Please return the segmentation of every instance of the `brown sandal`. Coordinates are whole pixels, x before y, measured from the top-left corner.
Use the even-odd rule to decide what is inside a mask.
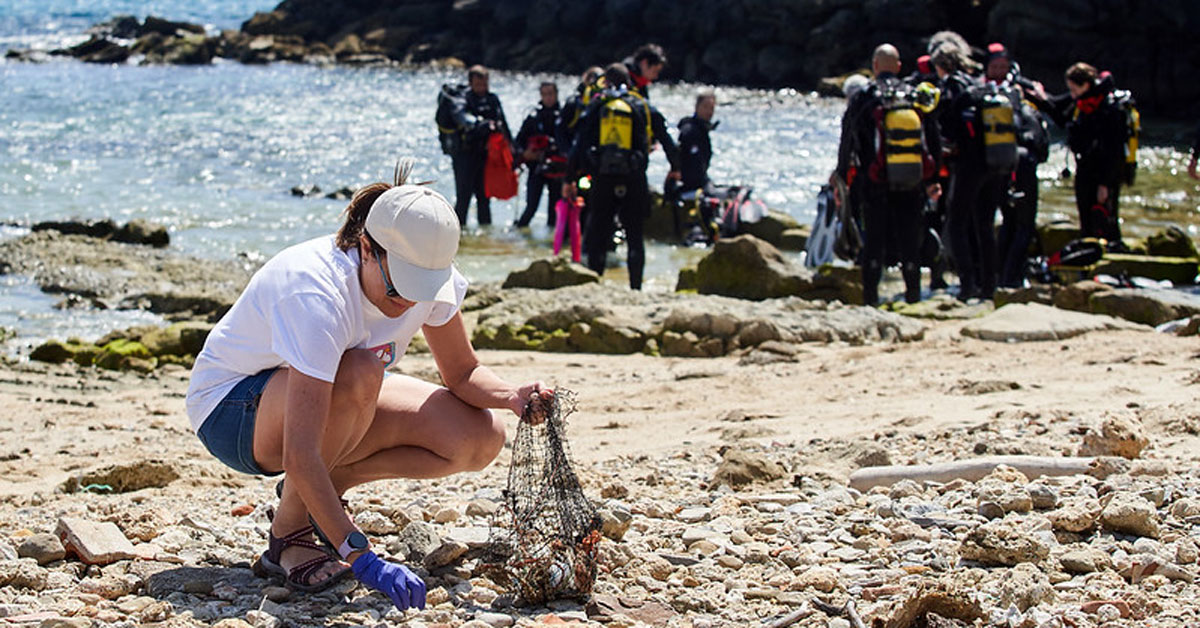
[[[320,568],[332,561],[337,562],[337,559],[327,553],[325,549],[307,538],[315,531],[311,525],[279,538],[268,532],[269,547],[254,564],[254,572],[261,577],[281,577],[287,586],[305,592],[317,592],[325,590],[348,575],[351,570],[348,566],[316,583],[312,583],[312,578]],[[289,547],[304,547],[322,552],[322,555],[296,566],[290,570],[284,568],[281,564],[281,553]]]

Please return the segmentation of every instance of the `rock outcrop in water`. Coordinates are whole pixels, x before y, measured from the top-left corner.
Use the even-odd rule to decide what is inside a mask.
[[[867,65],[870,52],[879,42],[890,41],[900,48],[906,67],[911,67],[933,33],[945,29],[958,31],[979,47],[996,40],[1005,43],[1021,63],[1025,74],[1061,92],[1063,70],[1079,59],[1113,72],[1121,86],[1132,89],[1145,112],[1193,116],[1200,108],[1200,83],[1189,79],[1200,62],[1200,50],[1190,40],[1200,28],[1200,3],[1171,0],[1149,3],[1077,0],[1038,4],[1017,0],[958,2],[951,0],[808,0],[699,0],[685,4],[668,0],[601,0],[512,2],[507,0],[385,0],[380,2],[285,0],[272,11],[255,14],[238,29],[210,36],[200,26],[150,17],[143,23],[125,15],[93,28],[91,41],[58,52],[96,63],[121,63],[133,57],[144,63],[207,64],[216,56],[253,64],[283,61],[364,65],[450,61],[453,65],[479,63],[505,70],[577,73],[588,66],[618,60],[649,40],[663,45],[670,60],[663,79],[776,88],[818,89],[826,77],[841,76]],[[38,60],[38,53],[10,49],[9,58]]]
[[[1177,0],[1149,3],[1080,0],[1036,4],[1019,0],[987,0],[972,3],[941,0],[796,1],[792,0],[699,0],[685,4],[668,0],[601,0],[512,2],[503,0],[393,0],[373,3],[285,0],[274,11],[257,14],[242,26],[247,36],[290,36],[337,51],[338,59],[353,59],[365,54],[418,63],[449,57],[509,70],[578,72],[589,65],[617,60],[648,40],[663,44],[671,61],[664,76],[669,79],[769,87],[813,88],[824,77],[840,75],[866,65],[872,47],[886,40],[898,45],[909,68],[933,33],[944,28],[959,31],[977,46],[1000,40],[1010,47],[1029,75],[1060,91],[1064,69],[1080,59],[1113,71],[1121,85],[1133,89],[1144,109],[1177,113],[1194,112],[1200,97],[1200,82],[1186,80],[1200,62],[1200,50],[1191,42],[1200,27],[1200,3]]]

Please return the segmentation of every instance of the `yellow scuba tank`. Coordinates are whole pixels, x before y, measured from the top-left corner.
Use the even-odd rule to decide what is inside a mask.
[[[599,142],[601,147],[614,147],[626,150],[632,150],[633,122],[632,108],[623,98],[612,98],[603,104],[601,108]]]
[[[994,171],[1003,172],[1010,171],[1016,167],[1018,154],[1014,108],[1011,99],[994,84],[989,84],[988,88],[981,98],[979,108],[979,118],[982,125],[985,160],[988,166]]]
[[[634,146],[634,131],[635,117],[633,105],[629,96],[623,93],[604,93],[599,109],[598,134],[596,148],[596,173],[601,175],[624,176],[633,174],[638,169],[638,157],[637,148],[646,149]]]
[[[1125,159],[1123,177],[1124,183],[1131,185],[1135,182],[1137,163],[1137,152],[1139,147],[1140,125],[1140,114],[1135,104],[1132,94],[1127,90],[1114,90],[1111,96],[1114,105],[1124,114],[1126,126]]]
[[[924,148],[921,117],[915,107],[912,93],[894,84],[886,87],[882,99],[883,152],[886,169],[886,176],[889,187],[895,190],[910,190],[916,188],[923,181],[924,169]]]

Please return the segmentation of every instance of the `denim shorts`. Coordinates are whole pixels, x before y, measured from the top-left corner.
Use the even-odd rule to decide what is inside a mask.
[[[254,475],[275,476],[283,472],[266,472],[255,461],[253,453],[253,440],[256,414],[263,390],[272,376],[279,369],[268,369],[243,379],[231,390],[206,419],[198,431],[198,436],[209,452],[226,465],[240,472]]]

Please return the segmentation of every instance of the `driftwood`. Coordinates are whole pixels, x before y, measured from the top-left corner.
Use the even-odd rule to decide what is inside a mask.
[[[955,479],[974,481],[984,478],[1000,465],[1009,466],[1029,477],[1087,474],[1095,459],[1088,457],[1002,456],[991,456],[958,461],[925,465],[903,466],[899,465],[861,468],[850,475],[849,482],[850,487],[860,491],[865,491],[877,486],[889,486],[902,480],[909,479],[918,482],[948,482]]]
[[[791,625],[814,614],[816,611],[806,604],[804,606],[776,620],[764,624],[763,628],[785,628]]]

